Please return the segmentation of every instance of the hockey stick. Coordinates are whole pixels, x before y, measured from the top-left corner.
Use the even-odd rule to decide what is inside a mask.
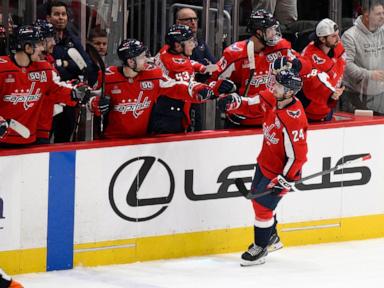
[[[104,98],[105,96],[105,73],[106,69],[105,64],[103,60],[94,46],[88,43],[86,45],[86,49],[88,52],[93,61],[98,65],[101,71],[101,93],[100,98]],[[100,124],[100,132],[103,133],[104,127],[104,122],[103,115],[101,115],[100,118],[101,119]]]
[[[249,65],[249,69],[250,69],[249,73],[249,77],[247,81],[246,87],[244,92],[243,97],[247,97],[252,79],[254,75],[255,69],[254,47],[254,42],[250,39],[249,38],[247,45],[247,54]],[[234,119],[232,119],[227,113],[227,120],[231,122],[231,123],[235,125],[239,125],[241,124]],[[236,114],[230,114],[232,115],[236,117],[238,118],[236,119],[244,120],[245,118],[246,117]]]
[[[282,176],[278,175],[278,181],[281,186],[291,187],[290,192],[294,192],[296,188],[296,185],[301,183],[307,180],[331,173],[335,171],[356,163],[371,159],[371,154],[368,153],[360,157],[337,165],[332,168],[315,173],[302,178],[294,182],[289,182],[285,180]],[[243,178],[235,178],[235,184],[241,194],[246,198],[252,200],[272,193],[276,190],[270,189],[272,190],[267,190],[261,193],[257,193],[257,194],[249,192],[244,183]]]
[[[67,52],[69,57],[71,58],[79,69],[83,75],[79,75],[79,78],[81,82],[87,82],[87,78],[86,71],[87,65],[84,59],[77,49],[72,47],[73,48],[69,48]],[[79,130],[80,122],[82,115],[82,111],[85,106],[84,104],[81,104],[79,110],[76,121],[75,122],[75,127],[71,134],[70,138],[70,142],[71,142],[75,139],[75,135],[77,139]],[[85,80],[84,78],[85,75]]]
[[[13,119],[7,119],[5,120],[6,124],[3,122],[5,125],[5,131],[7,128],[11,128],[13,130],[22,137],[26,139],[30,137],[30,130],[25,126],[19,122]],[[4,130],[4,127],[3,128]]]
[[[243,95],[243,97],[247,97],[252,79],[254,75],[255,69],[254,47],[254,42],[250,39],[247,44],[247,53],[249,65],[250,73],[249,72],[249,77],[245,91]]]
[[[73,60],[80,70],[81,71],[83,71],[86,67],[87,69],[87,65],[85,61],[81,55],[76,48],[69,48],[67,52],[69,57]]]

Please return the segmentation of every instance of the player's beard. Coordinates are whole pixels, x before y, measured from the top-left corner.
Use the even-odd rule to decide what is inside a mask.
[[[338,45],[339,41],[337,41],[333,44],[331,44],[327,42],[326,44],[326,48],[327,47],[331,49],[337,48],[335,47]]]

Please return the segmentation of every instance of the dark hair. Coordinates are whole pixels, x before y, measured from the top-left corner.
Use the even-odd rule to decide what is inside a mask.
[[[89,39],[91,42],[94,38],[101,37],[108,37],[107,32],[104,30],[100,29],[96,28],[98,29],[92,29],[89,34]]]
[[[68,6],[65,2],[61,1],[50,1],[52,2],[48,2],[47,6],[46,15],[51,15],[52,11],[52,8],[55,7],[65,7],[67,12],[68,12]]]
[[[377,6],[382,6],[384,5],[383,0],[365,0],[367,1],[363,1],[362,6],[362,13],[370,12],[372,10]]]

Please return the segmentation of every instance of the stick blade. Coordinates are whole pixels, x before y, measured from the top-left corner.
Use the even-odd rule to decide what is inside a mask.
[[[249,63],[249,66],[250,70],[255,70],[255,66],[254,49],[254,42],[252,40],[248,40],[250,41],[247,44],[247,55]]]
[[[69,56],[75,63],[81,71],[85,68],[87,67],[87,65],[85,61],[77,49],[72,47],[73,48],[69,48],[67,52]]]
[[[19,122],[13,119],[11,119],[7,121],[10,128],[14,130],[16,132],[21,136],[26,139],[30,137],[30,130],[22,124]]]

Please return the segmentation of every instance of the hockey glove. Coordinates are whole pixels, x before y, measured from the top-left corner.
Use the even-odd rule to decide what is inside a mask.
[[[4,118],[0,116],[0,139],[4,138],[7,133],[8,128],[9,126],[7,122]]]
[[[215,85],[212,87],[214,95],[218,96],[221,94],[227,94],[232,93],[236,91],[236,86],[234,82],[228,79],[223,79],[225,80],[219,80],[215,82],[217,83],[211,82]]]
[[[279,196],[282,197],[290,191],[294,189],[293,188],[292,184],[285,179],[282,175],[278,175],[277,177],[273,178],[269,184],[267,185],[267,189],[269,190],[273,190],[273,193],[271,193]]]
[[[302,65],[299,59],[295,58],[294,58],[291,60],[289,60],[289,58],[285,56],[277,58],[273,63],[272,68],[273,75],[274,74],[276,74],[282,70],[292,69],[294,72],[299,73],[302,67]]]
[[[218,107],[221,112],[225,112],[237,109],[241,106],[242,99],[241,98],[237,93],[233,93],[231,94],[230,94],[225,97],[219,98],[218,103]]]
[[[102,98],[100,97],[94,97],[90,99],[91,112],[92,110],[97,116],[104,115],[109,112],[110,104],[110,97],[108,96],[106,96]]]
[[[208,64],[210,65],[206,65],[204,70],[203,73],[208,73],[212,74],[213,72],[217,71],[219,67],[217,66],[219,65],[213,64]]]
[[[79,102],[79,103],[84,104],[88,102],[90,98],[90,94],[91,88],[90,90],[89,86],[82,82],[80,82],[73,87],[72,92],[72,99]]]

